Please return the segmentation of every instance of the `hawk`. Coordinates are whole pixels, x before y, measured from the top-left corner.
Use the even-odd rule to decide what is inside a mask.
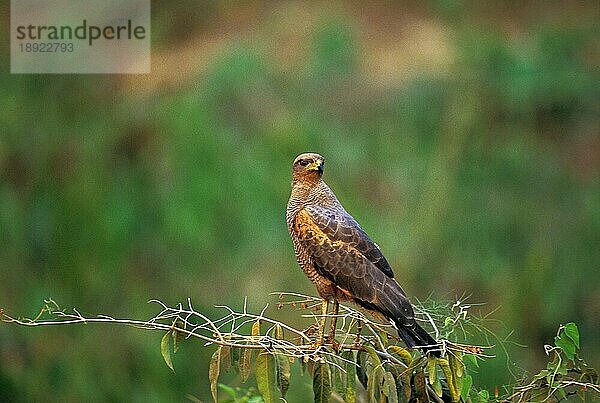
[[[325,323],[329,301],[335,305],[330,338],[334,339],[336,315],[339,301],[349,301],[355,303],[378,316],[383,316],[394,323],[400,337],[409,348],[421,348],[425,351],[435,349],[436,341],[415,321],[413,309],[404,291],[395,279],[391,267],[377,245],[370,238],[351,215],[345,210],[332,191],[322,179],[324,159],[321,155],[314,153],[305,153],[298,156],[293,162],[293,178],[291,195],[287,206],[286,219],[291,236],[297,261],[302,269],[315,286],[323,301],[322,308],[321,330],[317,340],[317,346],[323,343]],[[437,356],[440,351],[433,351]]]

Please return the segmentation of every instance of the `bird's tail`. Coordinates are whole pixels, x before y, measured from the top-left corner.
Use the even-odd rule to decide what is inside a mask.
[[[414,323],[410,326],[403,325],[399,322],[395,322],[399,337],[404,341],[409,348],[417,348],[421,349],[426,353],[430,353],[437,357],[441,357],[441,353],[437,344],[438,344],[418,323]]]

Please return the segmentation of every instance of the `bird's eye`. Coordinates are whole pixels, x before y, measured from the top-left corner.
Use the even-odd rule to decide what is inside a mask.
[[[305,167],[306,166],[310,163],[309,162],[308,160],[303,160],[299,161],[299,163],[300,165]]]

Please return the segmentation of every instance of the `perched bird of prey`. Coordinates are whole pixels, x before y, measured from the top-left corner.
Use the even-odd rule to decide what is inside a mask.
[[[399,335],[409,348],[435,349],[436,341],[415,321],[412,307],[405,293],[395,279],[393,271],[377,245],[373,242],[356,221],[343,207],[327,184],[322,179],[324,159],[320,154],[306,153],[298,156],[293,162],[293,178],[291,195],[287,206],[286,219],[299,265],[316,287],[318,292],[323,299],[322,310],[321,329],[317,342],[318,346],[323,343],[325,323],[329,302],[334,301],[334,317],[330,336],[333,340],[335,333],[335,317],[337,313],[339,301],[351,301],[368,310],[392,321],[395,325]],[[437,356],[440,351],[433,351]]]

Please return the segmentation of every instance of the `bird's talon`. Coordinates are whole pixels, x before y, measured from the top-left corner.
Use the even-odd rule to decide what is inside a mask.
[[[316,350],[323,346],[325,343],[324,344],[323,340],[319,340],[317,339],[312,343],[311,348],[312,350]]]
[[[335,352],[339,352],[341,347],[339,343],[333,338],[330,336],[328,339],[327,343],[332,345],[331,346]]]
[[[310,336],[316,333],[319,328],[317,324],[313,324],[303,330],[303,332],[306,336]]]

